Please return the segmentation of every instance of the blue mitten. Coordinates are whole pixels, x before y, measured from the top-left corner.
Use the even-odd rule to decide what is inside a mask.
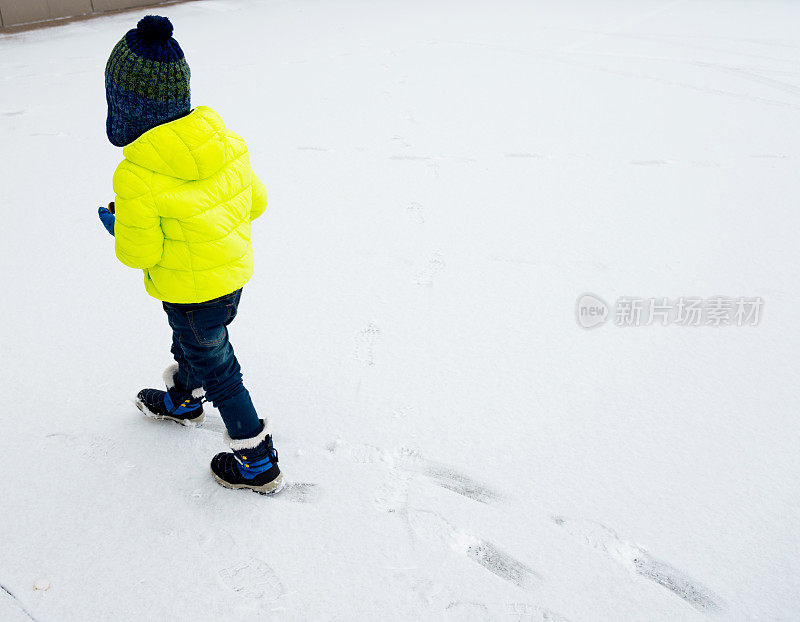
[[[110,212],[106,207],[99,207],[98,212],[99,218],[106,229],[112,236],[114,235],[115,215]]]

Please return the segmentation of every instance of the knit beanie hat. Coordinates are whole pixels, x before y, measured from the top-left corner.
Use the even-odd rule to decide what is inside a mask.
[[[106,128],[108,138],[113,145],[121,147],[132,142],[147,131],[159,125],[184,116],[190,112],[190,70],[178,43],[172,36],[173,26],[167,17],[151,16],[145,17],[117,43],[111,53],[105,69],[105,84],[108,109]]]

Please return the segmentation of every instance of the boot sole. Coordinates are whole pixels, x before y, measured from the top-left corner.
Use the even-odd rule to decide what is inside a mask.
[[[217,476],[212,469],[212,474],[217,483],[229,489],[249,489],[263,495],[276,494],[282,490],[285,486],[285,483],[282,472],[273,480],[261,486],[255,486],[247,484],[233,484],[226,481]]]
[[[193,427],[203,422],[206,414],[203,412],[197,417],[190,419],[184,419],[157,414],[148,409],[140,400],[136,399],[135,403],[138,409],[147,417],[156,420],[167,420],[172,421],[187,427]]]

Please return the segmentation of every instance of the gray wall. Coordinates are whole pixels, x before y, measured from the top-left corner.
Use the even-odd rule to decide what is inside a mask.
[[[68,17],[147,5],[158,4],[158,0],[0,0],[0,26],[9,26],[62,17]]]

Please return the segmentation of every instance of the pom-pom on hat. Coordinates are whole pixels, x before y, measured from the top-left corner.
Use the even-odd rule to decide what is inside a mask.
[[[172,37],[173,27],[169,19],[161,16],[149,15],[140,20],[136,28],[128,31],[112,50],[105,69],[105,82],[108,113],[106,125],[107,135],[111,143],[120,147],[129,144],[147,131],[159,125],[184,116],[190,112],[190,70],[178,42]]]

